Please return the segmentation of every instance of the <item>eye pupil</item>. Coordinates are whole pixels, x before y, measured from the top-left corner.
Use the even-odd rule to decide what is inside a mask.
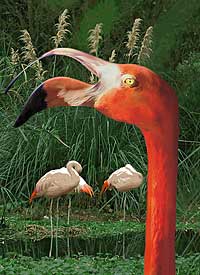
[[[134,76],[126,74],[127,75],[123,75],[122,78],[122,85],[124,84],[125,87],[129,87],[131,88],[137,85],[137,82]]]
[[[124,82],[129,85],[131,85],[135,82],[133,81],[135,80],[128,78],[127,79],[126,78]]]

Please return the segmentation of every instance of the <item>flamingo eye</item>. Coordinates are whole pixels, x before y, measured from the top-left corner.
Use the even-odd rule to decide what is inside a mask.
[[[123,86],[129,87],[133,88],[132,87],[136,86],[136,82],[137,84],[135,77],[134,77],[130,75],[124,75],[122,78],[122,82]]]

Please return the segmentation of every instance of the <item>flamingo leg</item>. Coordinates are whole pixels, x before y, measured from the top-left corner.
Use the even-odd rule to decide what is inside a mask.
[[[123,220],[125,223],[126,215],[126,193],[124,193],[123,196]],[[123,234],[123,243],[122,246],[123,244],[122,250],[123,248],[123,255],[122,256],[124,260],[125,258],[125,234]]]
[[[52,255],[53,240],[53,224],[52,213],[53,199],[51,199],[50,208],[49,213],[50,217],[51,229],[51,240],[49,253],[49,257],[53,256]]]
[[[70,237],[68,235],[67,240],[67,252],[69,258],[70,256]]]
[[[60,198],[57,199],[56,214],[56,239],[55,237],[56,243],[56,258],[58,258],[58,230],[59,216],[59,200]]]
[[[123,235],[123,259],[125,259],[125,232]]]
[[[125,221],[126,217],[126,193],[124,193],[123,207],[123,221]]]
[[[69,196],[68,210],[67,223],[69,225],[70,218],[71,206],[71,196]]]

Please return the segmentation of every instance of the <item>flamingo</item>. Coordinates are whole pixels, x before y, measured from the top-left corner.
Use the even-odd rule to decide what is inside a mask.
[[[47,197],[52,199],[54,198],[58,198],[61,196],[68,194],[72,192],[83,192],[87,193],[92,197],[94,194],[92,187],[86,183],[84,179],[78,174],[82,172],[82,166],[76,161],[69,161],[66,166],[59,169],[49,171],[39,179],[34,190],[31,195],[30,199],[30,203],[32,203],[32,200],[39,197]],[[69,218],[71,206],[71,197],[69,197],[68,216],[68,225],[69,223]],[[51,200],[50,213],[52,213],[52,206],[53,200]],[[57,206],[57,212],[58,210],[58,204]]]
[[[66,166],[59,169],[49,171],[43,176],[39,180],[36,184],[36,186],[30,197],[30,202],[31,204],[33,199],[41,197],[46,197],[51,199],[50,208],[51,234],[51,241],[49,253],[50,258],[52,253],[53,237],[53,230],[52,211],[53,199],[57,197],[57,227],[58,229],[58,217],[59,197],[67,194],[71,192],[83,192],[88,193],[92,197],[94,193],[92,187],[87,184],[83,178],[78,174],[82,172],[82,166],[76,161],[69,161]],[[71,207],[71,197],[69,197],[68,214],[68,225],[69,223],[69,219]],[[56,258],[58,253],[57,248],[57,229],[56,231]]]
[[[31,95],[25,105],[23,110],[17,119],[14,126],[17,127],[26,122],[29,117],[45,108],[57,106],[85,106],[94,108],[106,116],[118,121],[136,125],[141,131],[144,137],[147,149],[148,161],[148,174],[146,228],[145,239],[144,275],[175,275],[175,241],[176,219],[176,191],[178,152],[178,137],[179,133],[178,116],[178,101],[174,90],[159,76],[148,68],[134,64],[120,64],[112,63],[78,50],[67,48],[59,48],[50,51],[42,55],[40,59],[48,56],[61,55],[71,57],[81,63],[92,73],[100,79],[94,86],[78,80],[66,77],[57,77],[47,80],[38,87]],[[6,90],[7,92],[21,74],[11,81]],[[27,68],[33,64],[32,62]]]
[[[63,167],[59,169],[49,171],[39,179],[39,180],[36,184],[36,186],[30,198],[30,204],[34,198],[42,197],[55,198],[65,195],[73,191],[83,192],[87,193],[91,196],[93,196],[93,191],[92,187],[88,185],[85,181],[79,174],[82,170],[82,166],[76,161],[69,161],[66,165],[66,167]]]
[[[113,189],[113,188],[120,192],[127,192],[133,189],[138,187],[142,184],[143,178],[142,174],[136,171],[130,164],[126,164],[125,166],[118,169],[111,174],[107,180],[105,180],[101,190],[101,194],[107,190],[108,189]],[[124,216],[123,218],[125,222],[125,212],[126,200],[126,196],[125,194],[123,206],[124,208]]]
[[[122,167],[117,170],[110,175],[108,179],[104,181],[104,183],[102,187],[101,193],[105,192],[107,189],[111,189],[115,188],[116,189],[120,192],[126,192],[138,187],[142,184],[143,178],[142,174],[136,171],[130,164],[126,164],[125,167]]]

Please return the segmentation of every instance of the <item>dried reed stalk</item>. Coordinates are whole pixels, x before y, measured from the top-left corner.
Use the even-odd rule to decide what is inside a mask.
[[[128,57],[128,62],[129,62],[131,57],[133,54],[134,49],[138,48],[137,47],[137,43],[139,39],[140,33],[140,27],[142,20],[143,19],[138,18],[136,19],[135,19],[132,29],[132,30],[127,32],[128,38],[128,43],[127,41],[126,46],[129,51],[127,55]]]
[[[60,45],[63,40],[64,40],[66,33],[71,33],[68,28],[70,25],[69,20],[70,16],[67,9],[66,8],[60,16],[59,17],[58,22],[59,23],[55,24],[57,32],[55,36],[52,37],[53,40],[56,48]]]
[[[100,23],[98,25],[97,23],[94,29],[90,29],[89,31],[89,35],[88,39],[89,43],[90,53],[95,53],[96,56],[98,56],[98,52],[100,40],[102,40],[102,35],[101,37],[102,29],[102,25],[104,24]]]
[[[144,36],[140,50],[138,56],[137,60],[139,64],[145,63],[144,62],[148,59],[149,59],[152,52],[152,47],[151,49],[152,41],[153,28],[151,25],[146,31],[145,35]]]
[[[34,47],[32,43],[31,37],[28,31],[26,30],[22,30],[22,35],[20,36],[20,40],[24,43],[24,47],[22,48],[22,52],[23,60],[27,62],[28,63],[35,61],[37,58],[36,52]],[[37,61],[33,66],[35,68],[36,72],[36,79],[42,80],[45,72],[42,67],[42,66],[41,62]]]
[[[94,84],[96,81],[95,75],[92,73],[90,75],[89,82],[90,84]]]
[[[11,48],[11,63],[14,67],[15,66],[19,63],[20,59],[19,52],[17,49],[15,52],[14,48]]]
[[[116,52],[115,48],[114,50],[112,50],[111,56],[109,58],[109,62],[115,62]]]
[[[89,43],[90,53],[94,53],[97,57],[98,56],[98,52],[100,40],[102,40],[102,35],[101,37],[102,29],[102,23],[99,23],[98,25],[97,23],[94,29],[90,29],[88,33],[89,33],[89,35],[88,39]],[[96,80],[95,76],[91,73],[89,81],[92,84],[94,84]]]

